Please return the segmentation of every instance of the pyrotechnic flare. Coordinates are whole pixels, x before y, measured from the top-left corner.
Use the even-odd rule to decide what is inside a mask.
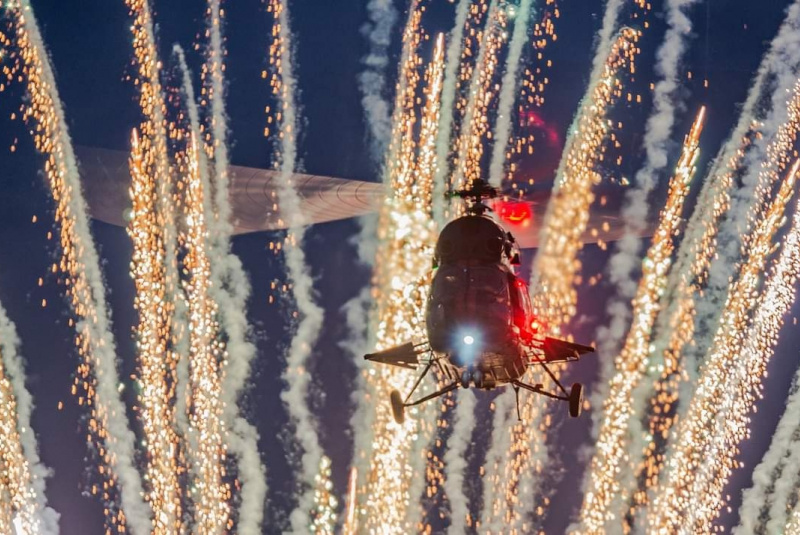
[[[632,62],[638,36],[634,30],[623,29],[606,61],[604,72],[581,106],[574,131],[565,148],[552,197],[549,203],[543,224],[541,244],[533,268],[531,286],[535,311],[553,335],[557,335],[561,324],[566,323],[575,312],[576,300],[574,281],[580,266],[577,256],[583,244],[581,237],[588,223],[589,209],[594,198],[591,188],[601,180],[596,168],[602,159],[609,126],[606,116],[609,109],[619,96],[621,85],[617,78],[618,73]],[[534,506],[533,494],[539,489],[533,480],[541,473],[547,454],[545,439],[547,424],[544,417],[545,409],[533,396],[526,397],[521,405],[522,424],[511,422],[510,412],[513,408],[512,395],[498,398],[492,443],[487,458],[487,470],[482,527],[491,530],[509,529],[509,517],[517,528]],[[534,377],[533,383],[545,382]],[[495,461],[507,457],[500,465]]]
[[[458,72],[463,58],[461,50],[471,4],[471,0],[459,0],[457,6],[454,26],[450,33],[446,54],[446,64],[444,73],[439,122],[436,145],[436,170],[434,178],[432,205],[433,218],[437,225],[442,228],[445,223],[445,184],[447,175],[451,171],[449,159],[452,148],[451,142],[453,129],[453,109],[459,86]]]
[[[647,489],[656,484],[663,464],[664,446],[678,413],[684,411],[687,404],[679,404],[679,393],[691,385],[697,374],[695,351],[683,351],[694,338],[697,300],[708,278],[711,262],[716,250],[718,228],[723,214],[729,211],[734,188],[734,174],[740,172],[751,145],[758,147],[752,154],[781,154],[765,148],[773,139],[782,145],[788,138],[776,135],[778,122],[788,114],[786,96],[796,82],[791,65],[800,65],[800,49],[797,45],[800,26],[800,2],[795,2],[788,12],[787,18],[763,60],[743,108],[736,128],[716,159],[699,195],[696,207],[687,225],[686,236],[680,246],[670,282],[663,300],[668,304],[659,317],[652,342],[651,363],[641,384],[634,392],[636,407],[643,411],[649,399],[647,428],[640,432],[634,431],[631,464],[639,467],[641,489],[635,496],[634,507],[640,507],[649,500]],[[743,191],[737,197],[747,200],[753,197],[753,169],[773,179],[778,160],[774,160],[762,169],[759,158],[750,158],[750,178],[743,183]],[[771,103],[768,119],[758,126],[755,118],[770,77],[775,79],[768,96]],[[741,208],[731,217],[742,225],[750,210]],[[715,315],[716,307],[706,306],[700,311],[707,316]],[[736,236],[729,239],[735,244],[741,240]]]
[[[211,294],[210,262],[207,240],[208,232],[204,209],[204,191],[199,172],[197,141],[190,135],[183,165],[184,212],[186,229],[181,234],[181,241],[186,252],[182,262],[187,277],[183,282],[188,306],[189,324],[189,376],[190,386],[188,443],[193,489],[194,522],[193,531],[197,533],[216,534],[230,528],[230,486],[225,481],[226,472],[223,462],[227,455],[224,437],[225,427],[222,417],[221,364],[224,360],[225,346],[221,339],[217,305]]]
[[[93,494],[100,493],[107,508],[107,524],[110,530],[128,529],[135,535],[143,535],[151,530],[149,509],[142,498],[143,492],[140,478],[134,462],[134,435],[129,429],[124,405],[121,400],[116,362],[116,352],[97,253],[89,229],[85,203],[81,195],[81,182],[50,63],[28,0],[21,0],[4,6],[13,25],[18,59],[15,68],[24,79],[30,100],[25,106],[24,119],[31,127],[36,148],[45,156],[45,177],[56,205],[55,214],[62,252],[58,265],[69,281],[66,287],[69,303],[76,317],[76,348],[82,358],[73,389],[81,405],[86,405],[90,411],[89,440],[104,465],[102,488],[92,487]]]
[[[633,475],[628,463],[630,421],[637,416],[632,394],[648,364],[651,332],[660,308],[659,300],[666,288],[676,237],[683,221],[681,217],[685,200],[696,169],[695,165],[699,152],[699,139],[703,127],[705,108],[701,108],[689,133],[685,139],[682,152],[670,184],[666,202],[659,215],[659,222],[642,265],[642,273],[637,293],[632,303],[633,320],[624,345],[615,362],[615,371],[608,389],[609,394],[603,404],[603,416],[590,469],[589,480],[581,513],[579,531],[589,533],[622,532],[623,515],[618,514],[625,508],[628,497],[626,493]]]
[[[300,199],[291,181],[297,162],[297,131],[299,122],[296,115],[295,84],[291,52],[292,48],[288,9],[284,0],[270,0],[267,7],[274,19],[269,58],[272,74],[270,83],[278,104],[275,117],[280,141],[276,154],[278,171],[278,200],[280,216],[290,230],[283,251],[294,298],[299,314],[299,320],[286,358],[287,366],[283,376],[289,388],[281,393],[302,449],[301,470],[301,482],[303,486],[297,505],[290,515],[291,528],[296,534],[311,530],[322,533],[333,533],[335,526],[335,510],[339,503],[331,493],[329,461],[325,456],[319,442],[315,419],[308,403],[310,376],[308,370],[308,362],[322,325],[323,311],[314,299],[313,282],[302,247],[306,224],[300,209]]]
[[[186,251],[183,264],[189,280],[184,280],[189,320],[189,370],[190,390],[188,454],[196,491],[193,496],[194,533],[216,533],[227,528],[230,518],[230,487],[223,479],[225,475],[224,463],[227,453],[223,438],[220,366],[225,359],[224,344],[220,341],[217,320],[217,305],[209,295],[210,279],[203,194],[200,190],[197,157],[190,154],[197,147],[190,147],[189,168],[192,177],[187,192],[187,230],[183,238]],[[133,22],[131,28],[139,93],[139,100],[143,121],[139,128],[140,172],[154,182],[156,190],[155,208],[163,232],[165,277],[164,281],[168,304],[178,292],[177,266],[175,256],[176,235],[174,213],[175,192],[170,173],[165,120],[165,104],[159,78],[160,70],[151,12],[147,0],[126,0]],[[161,336],[171,336],[171,332],[164,332]]]
[[[139,319],[136,332],[140,392],[138,396],[139,411],[145,448],[147,491],[145,497],[153,512],[152,534],[167,534],[182,530],[182,494],[179,484],[178,437],[175,431],[175,404],[173,385],[176,378],[169,373],[175,366],[176,355],[170,348],[171,319],[174,307],[166,297],[166,267],[164,263],[166,244],[160,215],[155,208],[157,201],[157,187],[154,178],[145,172],[140,144],[134,130],[130,166],[132,180],[130,191],[132,206],[128,232],[133,244],[131,273],[136,289],[134,303]]]
[[[39,458],[37,440],[31,428],[32,398],[25,385],[24,365],[18,352],[19,340],[14,326],[7,317],[4,309],[0,304],[0,457],[3,470],[0,476],[0,532],[25,534],[36,535],[56,535],[58,531],[58,514],[46,505],[45,480],[49,471]]]
[[[435,237],[430,209],[435,157],[435,143],[443,70],[443,41],[440,37],[426,77],[426,103],[418,145],[412,134],[416,116],[413,100],[417,84],[416,61],[403,64],[401,72],[407,92],[397,95],[396,110],[402,110],[394,124],[393,138],[401,142],[394,151],[397,160],[386,160],[387,176],[391,189],[380,215],[379,236],[381,241],[376,263],[375,286],[378,349],[424,337],[425,280],[430,276],[429,260],[432,254]],[[366,399],[360,403],[370,405],[371,441],[366,443],[367,432],[356,436],[357,455],[363,455],[370,463],[359,489],[358,523],[360,528],[377,530],[383,533],[404,533],[418,530],[419,510],[413,506],[419,496],[412,495],[416,442],[426,446],[433,432],[431,421],[424,416],[410,418],[402,425],[395,423],[387,404],[373,401],[387,399],[391,389],[410,389],[415,377],[408,371],[382,368],[364,370],[363,381]],[[412,13],[410,26],[415,27],[419,14]],[[406,38],[416,39],[414,32],[407,32]],[[367,409],[363,404],[360,410],[366,413]],[[409,52],[408,58],[417,54]]]
[[[488,175],[490,184],[497,187],[501,186],[503,175],[503,167],[507,159],[507,151],[509,139],[511,135],[512,118],[514,114],[512,110],[518,90],[518,73],[524,45],[526,44],[529,30],[528,22],[533,10],[533,0],[521,0],[518,8],[511,8],[515,9],[513,21],[514,27],[508,49],[505,72],[503,76],[498,102],[497,117],[493,138],[493,150]]]
[[[244,535],[261,534],[267,490],[265,469],[258,450],[258,430],[239,413],[239,399],[251,372],[251,364],[256,355],[255,345],[248,339],[249,326],[246,315],[247,303],[250,296],[250,285],[239,258],[232,253],[230,240],[232,235],[231,210],[228,192],[229,188],[228,128],[224,100],[225,93],[223,37],[222,33],[223,15],[219,0],[210,0],[207,15],[209,43],[203,74],[205,89],[205,100],[210,116],[205,148],[211,164],[208,178],[205,163],[200,157],[201,179],[211,184],[211,188],[205,186],[205,218],[209,227],[208,245],[214,260],[211,265],[212,282],[210,291],[218,306],[219,322],[226,339],[227,357],[222,369],[224,375],[222,385],[223,417],[227,430],[225,437],[229,451],[237,457],[237,478],[240,484],[237,531]],[[199,124],[192,124],[195,139],[200,140]],[[195,105],[193,96],[186,94],[190,112]],[[183,87],[191,87],[191,82],[187,80]],[[214,199],[210,200],[212,190]]]
[[[772,343],[766,343],[762,329],[773,322],[757,317],[768,312],[761,303],[779,311],[782,307],[771,289],[763,295],[771,301],[759,301],[757,310],[752,296],[757,292],[766,261],[773,250],[772,238],[785,219],[784,210],[792,195],[799,165],[799,160],[791,169],[775,198],[753,231],[743,264],[727,298],[714,339],[685,419],[681,421],[673,444],[668,451],[665,477],[648,516],[650,529],[672,531],[684,529],[689,532],[708,531],[723,502],[722,489],[735,464],[734,457],[738,450],[737,445],[747,432],[746,420],[762,375],[753,373],[752,364],[764,360],[764,355],[771,353]],[[786,269],[795,269],[795,259],[785,268],[778,268],[778,273]],[[772,288],[773,280],[784,276],[780,274],[770,278],[766,288]],[[755,308],[756,318],[751,324],[750,319]],[[778,314],[778,326],[782,314]],[[751,334],[748,325],[755,331]],[[796,220],[800,226],[800,215]]]
[[[609,324],[598,331],[598,346],[601,369],[600,391],[595,396],[599,401],[608,395],[608,379],[613,371],[611,356],[617,354],[620,345],[631,322],[631,317],[627,302],[636,292],[636,281],[634,274],[640,258],[641,236],[647,225],[647,217],[650,209],[648,198],[658,182],[659,176],[667,165],[667,144],[671,141],[676,110],[681,101],[678,82],[681,75],[679,71],[692,27],[686,11],[699,0],[669,0],[666,6],[668,27],[663,42],[658,50],[655,71],[659,78],[653,89],[653,108],[647,122],[643,143],[645,154],[644,166],[637,172],[632,187],[626,190],[622,214],[625,225],[624,234],[615,244],[615,252],[609,261],[608,272],[610,280],[615,285],[617,297],[608,302],[607,309],[610,316]]]
[[[491,0],[486,28],[470,84],[461,129],[455,151],[456,156],[454,176],[450,177],[449,182],[452,189],[459,189],[474,180],[482,177],[481,161],[483,156],[484,144],[491,135],[489,120],[489,108],[496,96],[494,78],[499,66],[500,54],[505,40],[507,20],[507,14],[500,0]]]

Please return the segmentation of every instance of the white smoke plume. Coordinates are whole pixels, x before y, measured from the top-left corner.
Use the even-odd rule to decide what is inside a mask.
[[[386,96],[387,89],[386,70],[390,63],[389,48],[391,44],[392,34],[398,15],[392,0],[369,0],[367,7],[369,21],[362,26],[361,32],[368,39],[369,52],[362,60],[365,70],[357,76],[362,96],[362,105],[366,114],[367,123],[370,129],[373,158],[379,161],[383,158],[392,131],[391,112],[391,105]]]
[[[498,491],[502,492],[504,485],[497,483],[503,475],[504,468],[503,463],[506,454],[512,446],[511,441],[512,435],[509,429],[516,415],[512,416],[515,406],[515,395],[512,390],[508,389],[494,399],[493,429],[489,448],[486,455],[481,514],[482,526],[488,531],[502,531],[504,519],[493,513],[494,504],[500,497],[496,495]]]
[[[228,120],[225,108],[224,56],[222,30],[223,21],[219,0],[209,0],[208,22],[210,42],[207,52],[206,73],[210,82],[210,107],[213,154],[210,169],[210,180],[214,193],[214,213],[208,213],[207,221],[211,224],[210,245],[214,260],[211,264],[212,285],[211,292],[219,306],[220,324],[227,337],[228,358],[224,372],[222,395],[225,407],[223,416],[229,431],[227,438],[230,451],[237,457],[237,474],[241,484],[240,501],[237,530],[244,535],[256,535],[261,533],[267,494],[266,469],[260,457],[258,446],[259,435],[255,427],[244,418],[238,409],[240,398],[250,376],[252,362],[256,355],[256,347],[249,339],[250,327],[245,313],[251,289],[249,281],[239,258],[231,252],[230,240],[232,235],[231,210],[228,194],[229,169],[228,144]]]
[[[96,381],[96,408],[105,417],[107,436],[102,443],[112,461],[109,468],[116,477],[120,493],[121,508],[125,514],[128,529],[135,535],[143,535],[151,531],[150,509],[144,501],[142,482],[136,466],[134,450],[135,437],[128,424],[125,407],[120,395],[115,341],[111,332],[111,320],[106,300],[104,283],[99,259],[89,227],[86,203],[83,197],[80,177],[52,67],[29,1],[20,0],[20,24],[24,26],[30,37],[37,64],[30,67],[41,76],[45,95],[53,109],[55,122],[52,126],[55,145],[49,156],[54,158],[59,168],[65,170],[62,178],[69,193],[68,198],[62,199],[64,206],[61,212],[60,229],[61,234],[75,236],[80,243],[75,243],[76,263],[80,270],[70,275],[81,277],[87,285],[82,295],[86,299],[78,306],[72,305],[77,317],[76,331],[83,334],[89,346],[85,349],[95,367],[91,372]],[[92,317],[83,316],[88,311],[95,311]]]
[[[613,355],[618,349],[627,332],[630,321],[630,310],[627,304],[636,293],[637,283],[634,273],[641,260],[641,234],[646,229],[649,210],[648,199],[667,164],[667,146],[672,136],[676,112],[680,104],[678,92],[681,65],[687,46],[687,39],[692,30],[692,23],[685,12],[699,0],[669,0],[666,7],[668,27],[663,42],[658,50],[655,71],[659,78],[653,93],[653,109],[647,123],[643,142],[646,156],[643,167],[637,172],[633,186],[626,191],[624,207],[622,213],[625,224],[624,234],[616,244],[616,250],[610,259],[608,269],[610,281],[615,285],[618,294],[607,307],[610,315],[608,327],[603,327],[598,333],[598,348],[601,355]],[[601,385],[607,385],[607,379],[613,371],[613,359],[601,357],[600,362],[606,363],[601,372]],[[599,400],[606,396],[605,387],[596,393]]]
[[[20,495],[10,496],[14,508],[23,509],[17,513],[23,517],[30,528],[43,535],[57,535],[59,531],[58,522],[59,514],[47,505],[45,490],[45,479],[51,475],[51,471],[43,464],[39,456],[37,440],[31,425],[31,417],[33,409],[33,399],[25,384],[24,364],[18,350],[20,342],[15,327],[8,317],[4,308],[0,304],[0,380],[6,375],[11,387],[11,393],[16,403],[16,427],[22,454],[27,462],[27,470],[23,474],[15,470],[16,477],[29,476],[27,481],[16,480],[13,484],[21,491]]]
[[[448,528],[448,534],[453,535],[465,533],[467,516],[469,515],[469,500],[464,491],[465,473],[469,465],[466,455],[476,423],[475,413],[476,405],[476,396],[471,390],[458,389],[456,393],[453,427],[451,435],[447,443],[447,449],[444,455],[445,471],[444,490],[450,505],[450,524]]]
[[[498,104],[497,116],[493,138],[494,142],[493,151],[489,169],[489,183],[496,187],[501,186],[503,177],[503,169],[506,159],[509,139],[511,135],[511,122],[514,115],[513,108],[518,91],[518,72],[524,46],[528,43],[529,28],[528,23],[533,11],[532,0],[521,0],[514,23],[514,27],[506,61],[506,69],[503,77]]]
[[[437,132],[436,155],[436,168],[434,177],[432,207],[434,220],[441,229],[445,222],[445,182],[451,171],[449,163],[453,126],[453,113],[458,85],[457,75],[460,63],[463,38],[471,0],[459,0],[456,11],[455,22],[448,39],[446,54],[446,61],[440,108],[440,118]]]
[[[739,524],[733,531],[734,535],[744,535],[754,533],[776,533],[781,532],[787,521],[789,493],[796,491],[800,461],[800,429],[796,418],[800,411],[800,372],[795,377],[791,392],[787,400],[785,411],[772,438],[769,449],[754,470],[752,477],[754,485],[743,492],[743,498],[739,513]],[[767,530],[766,520],[770,523],[771,532]]]
[[[295,533],[306,533],[312,524],[315,505],[315,484],[324,455],[319,440],[315,419],[308,404],[309,386],[311,378],[307,368],[313,347],[317,340],[323,321],[323,309],[316,303],[313,281],[302,247],[306,222],[301,212],[300,198],[293,184],[293,176],[297,162],[297,131],[299,124],[296,102],[296,81],[294,77],[292,57],[292,38],[288,8],[284,2],[279,14],[281,49],[281,81],[283,86],[280,92],[282,116],[281,129],[283,133],[280,148],[280,163],[278,185],[278,199],[281,217],[290,231],[287,245],[284,249],[284,257],[292,287],[293,295],[299,314],[299,320],[286,358],[287,366],[283,376],[289,387],[280,394],[288,411],[302,450],[300,479],[304,487],[298,499],[298,504],[290,515],[291,531]]]

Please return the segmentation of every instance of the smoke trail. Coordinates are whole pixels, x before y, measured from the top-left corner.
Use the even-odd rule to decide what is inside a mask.
[[[475,394],[469,390],[459,390],[456,395],[454,417],[452,432],[447,444],[447,450],[444,456],[445,470],[444,490],[450,505],[450,525],[447,532],[452,535],[464,533],[466,529],[466,520],[470,513],[469,508],[469,501],[464,490],[465,473],[468,466],[468,461],[466,455],[476,423],[475,415],[476,401]]]
[[[752,533],[780,533],[787,523],[789,494],[796,491],[798,475],[796,469],[800,464],[800,430],[797,423],[797,416],[800,412],[800,373],[797,372],[782,416],[771,441],[769,449],[753,471],[753,486],[743,492],[742,504],[739,510],[739,524],[733,531],[734,535],[744,535]],[[765,525],[766,520],[770,522],[769,526]]]
[[[45,479],[50,475],[50,471],[40,460],[36,438],[31,426],[33,403],[32,397],[25,385],[24,365],[18,351],[19,341],[15,328],[9,319],[4,308],[0,304],[0,423],[0,457],[3,461],[3,476],[0,481],[0,496],[9,500],[7,506],[15,524],[19,525],[26,534],[58,535],[58,513],[48,506],[45,493]],[[11,525],[5,527],[11,533]]]
[[[696,355],[691,351],[684,351],[684,346],[695,337],[695,303],[700,293],[700,284],[706,280],[714,249],[720,219],[730,205],[731,192],[734,188],[733,175],[742,167],[744,155],[750,144],[766,144],[769,140],[753,134],[755,119],[769,84],[773,82],[768,101],[779,102],[784,99],[795,79],[791,75],[772,76],[776,69],[783,70],[782,64],[797,65],[800,60],[794,34],[800,22],[799,2],[788,10],[787,18],[762,61],[733,132],[716,157],[704,183],[686,228],[685,237],[680,246],[667,289],[661,301],[669,304],[662,310],[654,330],[649,366],[641,383],[634,393],[634,409],[637,414],[645,414],[647,405],[652,404],[648,416],[650,431],[667,438],[677,414],[685,412],[686,404],[677,403],[679,398],[688,393],[697,375]],[[650,475],[644,482],[647,488],[657,481],[662,465],[663,446],[653,450],[644,430],[632,428],[631,465],[645,466]]]
[[[297,157],[297,130],[299,123],[296,113],[296,85],[292,63],[292,47],[288,7],[283,0],[270,0],[270,5],[275,21],[274,40],[270,48],[270,62],[275,68],[272,81],[273,90],[280,103],[280,133],[278,196],[281,217],[290,231],[284,251],[284,258],[292,285],[293,295],[300,317],[287,356],[287,366],[283,376],[289,387],[281,393],[281,398],[286,406],[295,429],[296,436],[303,450],[301,461],[301,479],[303,486],[297,505],[290,515],[291,528],[294,533],[303,533],[311,529],[331,532],[334,526],[325,524],[333,521],[330,509],[336,508],[336,502],[331,495],[321,496],[327,487],[320,471],[324,463],[328,462],[319,443],[314,417],[308,405],[309,384],[311,380],[307,367],[323,321],[323,311],[315,301],[312,277],[301,245],[305,234],[305,222],[300,205],[300,199],[292,183]]]
[[[692,30],[691,21],[685,12],[699,0],[670,0],[666,5],[668,26],[663,42],[658,51],[655,72],[660,78],[655,86],[653,94],[653,111],[648,119],[643,142],[646,156],[644,166],[637,172],[633,187],[626,191],[624,207],[622,213],[625,224],[624,234],[616,244],[616,251],[609,261],[608,271],[610,280],[615,286],[617,295],[608,305],[609,324],[598,331],[598,348],[602,367],[600,385],[608,385],[607,380],[613,371],[613,359],[607,357],[616,353],[630,323],[630,310],[626,304],[633,296],[636,291],[634,272],[640,263],[641,236],[647,225],[647,216],[649,211],[648,198],[657,183],[657,178],[667,165],[667,144],[672,135],[676,109],[679,103],[678,87],[679,70],[687,45],[687,38]],[[607,396],[607,389],[600,387],[594,396],[598,402]]]
[[[489,169],[489,183],[497,187],[501,186],[503,175],[503,167],[506,160],[509,139],[511,134],[511,123],[513,115],[513,106],[517,92],[518,82],[517,74],[524,46],[526,44],[529,31],[528,22],[533,10],[532,0],[521,0],[515,21],[506,61],[506,69],[502,82],[498,105],[497,116],[493,138],[494,142],[493,152]]]
[[[86,386],[86,394],[92,401],[92,416],[98,427],[90,431],[92,444],[105,454],[102,459],[108,466],[105,476],[110,485],[119,487],[121,507],[111,505],[110,512],[124,511],[124,520],[119,512],[115,521],[127,526],[134,535],[143,535],[151,530],[150,510],[142,499],[143,489],[134,458],[134,436],[129,427],[118,387],[120,383],[117,371],[115,342],[110,327],[110,315],[105,298],[105,290],[97,253],[89,228],[85,202],[81,194],[81,183],[54,76],[31,6],[27,0],[22,0],[7,7],[12,15],[17,29],[17,46],[21,54],[22,72],[27,79],[27,89],[31,99],[26,109],[25,120],[36,125],[35,145],[47,157],[46,177],[57,206],[56,215],[63,255],[61,267],[71,281],[67,290],[72,309],[76,316],[77,348],[85,365],[78,382]]]
[[[766,260],[773,250],[772,238],[784,221],[785,208],[793,193],[800,160],[793,167],[751,234],[746,260],[739,269],[739,274],[728,295],[694,396],[667,453],[666,476],[648,516],[650,528],[668,531],[682,525],[693,531],[707,531],[723,503],[722,490],[735,464],[734,457],[738,451],[737,446],[747,433],[747,416],[760,385],[763,369],[774,345],[775,325],[780,326],[784,311],[791,305],[793,294],[782,289],[783,282],[797,270],[797,261],[783,251],[765,286],[761,298],[754,303],[752,297],[759,287]],[[799,214],[793,222],[793,232],[800,223]],[[786,304],[786,292],[792,297]]]
[[[443,227],[445,220],[445,182],[450,172],[449,158],[453,131],[453,113],[458,85],[458,73],[461,56],[462,43],[467,22],[471,0],[459,0],[457,7],[454,26],[451,31],[447,48],[441,104],[440,119],[436,144],[436,165],[433,188],[432,208],[434,220],[439,228]]]
[[[392,30],[397,20],[397,13],[392,0],[369,0],[367,7],[369,21],[362,26],[361,32],[368,40],[370,48],[368,54],[361,60],[366,69],[357,77],[362,95],[362,105],[366,114],[367,123],[370,128],[373,158],[380,160],[383,156],[390,138],[392,129],[390,104],[385,97],[386,87],[386,70],[389,64],[388,50],[391,43]]]
[[[210,40],[204,72],[210,106],[212,141],[207,151],[211,159],[211,176],[207,179],[213,186],[215,212],[206,207],[206,218],[212,230],[209,234],[209,243],[214,259],[211,265],[212,284],[209,291],[219,306],[219,321],[226,336],[228,357],[225,364],[222,391],[224,410],[223,416],[229,431],[226,437],[229,449],[237,458],[237,476],[241,484],[237,530],[244,535],[256,535],[261,533],[267,492],[266,471],[258,450],[258,430],[240,414],[238,409],[240,398],[250,375],[252,362],[256,355],[256,346],[248,339],[249,327],[246,315],[247,303],[250,296],[250,284],[240,260],[231,250],[231,209],[228,193],[229,169],[227,115],[225,109],[224,53],[222,31],[223,19],[219,0],[210,0],[207,16]],[[199,131],[199,118],[195,110],[192,127],[193,131]],[[205,164],[201,161],[201,179],[205,180]],[[190,110],[196,105],[193,97],[188,99]]]

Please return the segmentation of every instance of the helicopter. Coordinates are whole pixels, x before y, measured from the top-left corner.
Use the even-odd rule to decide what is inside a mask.
[[[394,419],[399,425],[405,421],[405,409],[422,404],[460,388],[493,389],[510,385],[515,390],[517,414],[520,419],[519,395],[520,389],[568,403],[570,417],[580,417],[583,403],[583,384],[574,382],[568,390],[550,368],[552,364],[578,361],[585,354],[595,352],[593,347],[546,336],[533,310],[527,285],[515,272],[520,262],[520,249],[513,235],[488,214],[492,209],[483,201],[499,197],[496,189],[479,178],[471,181],[467,187],[449,194],[467,202],[466,214],[446,224],[438,237],[433,256],[433,275],[425,311],[427,340],[417,343],[411,342],[366,355],[365,360],[408,369],[423,368],[409,392],[405,397],[396,389],[389,394]],[[422,380],[435,368],[446,383],[440,390],[411,401]],[[545,389],[544,384],[529,384],[523,380],[526,370],[540,365],[556,387],[555,392]]]

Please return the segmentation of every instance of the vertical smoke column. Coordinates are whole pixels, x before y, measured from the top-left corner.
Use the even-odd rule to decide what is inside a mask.
[[[208,138],[204,148],[212,164],[207,171],[204,162],[200,161],[200,172],[205,184],[205,219],[209,228],[208,243],[214,260],[211,265],[212,282],[210,291],[218,306],[218,320],[227,339],[227,358],[223,368],[222,396],[224,420],[227,428],[226,439],[229,451],[237,457],[237,477],[241,484],[237,530],[244,535],[256,535],[261,533],[267,489],[266,472],[258,450],[258,431],[238,411],[239,398],[250,375],[251,363],[256,355],[256,347],[248,339],[247,304],[250,294],[250,285],[240,260],[231,251],[230,241],[232,233],[229,187],[228,128],[225,107],[224,53],[222,29],[223,15],[219,0],[210,0],[207,14],[208,34],[210,39],[203,76],[211,123],[207,131]],[[199,124],[193,96],[187,94],[188,108],[194,115],[192,129],[196,140],[200,140]],[[191,82],[187,80],[183,86],[191,90]]]
[[[297,505],[290,515],[291,528],[294,533],[309,531],[332,533],[335,526],[334,511],[338,504],[331,494],[332,485],[326,475],[329,462],[320,445],[314,417],[308,405],[309,386],[311,379],[307,367],[323,321],[323,311],[314,300],[313,282],[302,247],[306,223],[300,209],[300,199],[294,187],[293,176],[297,162],[297,131],[299,123],[296,113],[296,91],[291,52],[292,48],[288,9],[285,0],[270,0],[267,7],[273,18],[273,39],[270,45],[269,60],[272,71],[270,83],[278,102],[275,118],[278,126],[279,146],[277,150],[278,184],[278,199],[281,219],[290,230],[284,248],[284,257],[293,291],[293,296],[300,316],[287,356],[287,366],[283,376],[289,388],[281,393],[302,449],[300,481],[302,488]]]
[[[747,258],[741,267],[724,306],[719,324],[694,396],[691,401],[685,418],[679,425],[675,439],[668,451],[665,477],[648,515],[650,529],[707,531],[723,502],[722,490],[733,467],[738,443],[748,431],[743,422],[752,403],[752,390],[760,384],[761,375],[752,375],[750,370],[740,370],[745,364],[739,362],[742,348],[750,346],[747,339],[755,303],[752,297],[759,288],[766,261],[773,249],[772,239],[784,220],[784,209],[792,195],[797,176],[798,162],[793,166],[773,201],[753,231],[746,254]],[[755,354],[741,360],[746,364],[761,358],[768,346],[753,348]]]
[[[502,81],[498,104],[497,118],[493,138],[494,145],[488,175],[490,184],[497,187],[501,186],[503,175],[503,166],[505,162],[509,140],[511,136],[511,122],[513,115],[513,107],[519,81],[518,72],[524,46],[527,42],[529,30],[528,22],[533,10],[532,0],[521,0],[514,22],[514,27],[506,61],[506,69]]]
[[[454,535],[465,533],[466,528],[470,514],[468,497],[465,492],[464,485],[465,473],[468,466],[467,451],[476,422],[475,418],[476,398],[474,393],[469,390],[458,390],[454,418],[452,434],[448,441],[447,450],[444,456],[445,468],[445,474],[444,489],[450,505],[450,523],[447,534]]]
[[[45,478],[49,471],[40,461],[36,439],[31,427],[31,415],[33,408],[33,400],[25,385],[24,365],[18,352],[19,340],[14,326],[7,317],[4,309],[0,304],[0,459],[2,459],[3,471],[0,477],[0,533],[15,533],[14,528],[21,529],[24,534],[54,535],[58,533],[58,514],[47,506],[45,492]]]
[[[632,303],[633,321],[621,352],[615,360],[615,372],[610,381],[608,396],[603,404],[603,417],[589,473],[589,480],[580,517],[580,531],[587,533],[623,532],[621,523],[625,516],[618,513],[625,508],[628,497],[626,493],[633,477],[628,461],[630,420],[636,416],[632,390],[637,386],[648,363],[651,332],[660,308],[659,300],[665,289],[676,237],[683,221],[681,217],[686,196],[695,171],[695,163],[699,154],[699,138],[702,131],[705,108],[701,108],[690,131],[685,140],[681,156],[670,184],[666,203],[659,216],[659,223],[644,261],[638,291]]]
[[[371,135],[373,155],[379,159],[383,157],[391,134],[391,113],[390,104],[384,96],[386,89],[386,70],[390,63],[389,52],[392,30],[397,19],[397,13],[392,0],[370,0],[367,5],[367,9],[370,22],[363,25],[361,31],[368,39],[370,48],[367,56],[361,60],[366,69],[358,76],[359,85],[362,95],[362,103]]]
[[[81,357],[75,389],[80,391],[79,401],[91,410],[90,442],[104,464],[102,497],[107,509],[107,523],[110,529],[128,529],[135,535],[143,535],[151,530],[149,509],[142,499],[143,491],[139,474],[134,463],[134,436],[129,428],[124,405],[118,388],[120,384],[116,366],[116,353],[99,260],[89,228],[85,202],[80,193],[81,185],[75,158],[51,67],[30,4],[25,0],[4,5],[10,16],[16,32],[15,40],[19,58],[17,68],[26,81],[30,102],[25,106],[24,118],[34,133],[34,144],[45,157],[45,176],[56,205],[55,213],[62,252],[58,265],[70,282],[66,286],[69,303],[76,317],[76,347]]]
[[[653,89],[653,108],[647,122],[643,143],[645,151],[645,161],[643,166],[636,174],[633,187],[627,189],[622,214],[625,226],[623,236],[615,245],[615,252],[609,261],[608,271],[611,282],[615,285],[617,296],[608,303],[607,310],[610,315],[609,327],[604,326],[598,333],[599,352],[601,365],[601,389],[596,395],[597,399],[604,399],[608,394],[604,386],[613,372],[611,355],[615,355],[630,323],[630,313],[626,303],[636,291],[636,280],[634,274],[639,263],[641,235],[647,226],[647,216],[649,211],[648,198],[657,184],[657,179],[667,165],[667,145],[672,136],[676,108],[680,103],[678,79],[680,75],[679,70],[687,45],[686,40],[692,29],[691,21],[684,12],[699,0],[669,0],[666,6],[668,27],[663,42],[658,50],[655,71],[659,78]]]
[[[140,386],[138,400],[145,450],[147,491],[145,497],[153,513],[152,534],[166,534],[181,530],[181,504],[182,494],[178,481],[178,439],[175,429],[175,403],[172,386],[176,378],[167,371],[174,369],[176,356],[169,347],[173,308],[166,295],[165,240],[161,215],[155,208],[157,204],[157,187],[153,177],[145,173],[140,144],[134,130],[130,167],[132,180],[130,190],[132,206],[128,232],[133,244],[131,273],[136,289],[134,304],[139,320],[135,333]]]
[[[561,325],[574,316],[577,296],[573,284],[580,267],[577,257],[583,243],[581,237],[588,223],[589,210],[594,198],[592,189],[601,179],[595,168],[601,160],[608,128],[607,113],[620,94],[622,85],[617,79],[618,72],[630,67],[636,50],[637,32],[626,28],[621,31],[606,61],[602,74],[595,82],[580,109],[572,134],[565,147],[552,198],[549,202],[542,229],[541,244],[533,268],[531,286],[535,311],[553,335],[558,335]],[[516,526],[520,525],[524,517],[534,506],[533,495],[538,487],[533,480],[541,473],[546,458],[544,405],[534,396],[523,397],[521,404],[523,424],[509,422],[514,398],[510,395],[498,397],[492,443],[487,458],[487,471],[482,524],[488,529],[499,530],[508,525],[506,518],[513,518]],[[533,382],[545,382],[534,377]]]

